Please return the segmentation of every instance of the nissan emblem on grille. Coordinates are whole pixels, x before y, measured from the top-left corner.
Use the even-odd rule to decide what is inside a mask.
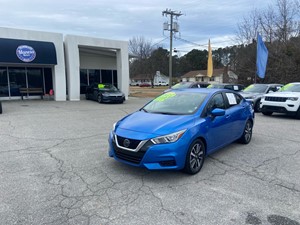
[[[123,143],[124,147],[127,147],[125,148],[129,147],[130,143],[131,142],[127,139],[124,139]]]

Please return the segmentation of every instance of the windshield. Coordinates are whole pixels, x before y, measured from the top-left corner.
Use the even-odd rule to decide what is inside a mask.
[[[282,87],[279,91],[282,92],[300,92],[300,84],[299,84],[290,83]]]
[[[207,95],[206,93],[196,93],[198,92],[193,93],[181,92],[182,93],[168,92],[167,93],[160,95],[145,106],[141,109],[143,110],[150,113],[154,113],[171,114],[175,115],[182,114],[191,114],[195,112],[199,107],[202,103]]]
[[[98,86],[99,90],[110,91],[117,91],[118,90],[114,85],[110,84],[98,84]]]
[[[253,84],[251,85],[250,85],[243,90],[243,92],[258,93],[265,93],[267,90],[268,86],[264,84]]]
[[[171,87],[173,89],[178,89],[189,88],[191,84],[191,82],[180,82],[182,83],[178,83]]]
[[[208,88],[218,88],[223,89],[224,87],[224,85],[216,84],[212,84],[207,87]]]

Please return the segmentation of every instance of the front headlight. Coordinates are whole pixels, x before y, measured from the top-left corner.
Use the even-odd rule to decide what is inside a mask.
[[[152,143],[156,144],[171,143],[175,142],[180,139],[186,130],[187,129],[183,130],[177,132],[162,136],[151,139]]]
[[[298,99],[298,97],[288,97],[288,100],[295,101],[299,100]]]

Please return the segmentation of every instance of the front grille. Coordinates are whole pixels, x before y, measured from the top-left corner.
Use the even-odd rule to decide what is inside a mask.
[[[145,153],[145,151],[132,152],[127,150],[122,149],[117,147],[116,143],[113,142],[113,145],[115,152],[116,157],[123,160],[136,164],[139,164],[141,161]]]
[[[273,106],[263,106],[262,110],[265,111],[277,112],[281,113],[285,113],[286,111],[287,110],[283,107]]]
[[[286,102],[287,98],[285,97],[272,97],[266,96],[265,99],[265,101],[269,101],[282,102]]]
[[[126,138],[119,136],[117,136],[118,145],[124,147],[131,149],[136,149],[139,144],[142,141],[138,140]],[[127,139],[127,142],[128,140],[130,144],[128,146],[124,146],[124,141]]]

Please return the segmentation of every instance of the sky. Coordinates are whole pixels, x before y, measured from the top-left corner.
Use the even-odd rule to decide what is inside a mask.
[[[182,55],[193,49],[207,49],[208,41],[210,39],[213,50],[221,47],[232,46],[236,44],[234,40],[237,30],[238,23],[242,21],[243,17],[247,17],[254,9],[267,9],[268,5],[274,5],[277,0],[166,0],[92,0],[0,0],[0,27],[23,29],[28,30],[43,31],[67,34],[94,37],[106,39],[128,41],[135,37],[143,37],[154,45],[169,49],[170,44],[169,31],[163,31],[163,22],[170,23],[170,16],[163,16],[162,12],[168,9],[183,14],[173,21],[178,23],[180,27],[173,40],[173,47]]]

